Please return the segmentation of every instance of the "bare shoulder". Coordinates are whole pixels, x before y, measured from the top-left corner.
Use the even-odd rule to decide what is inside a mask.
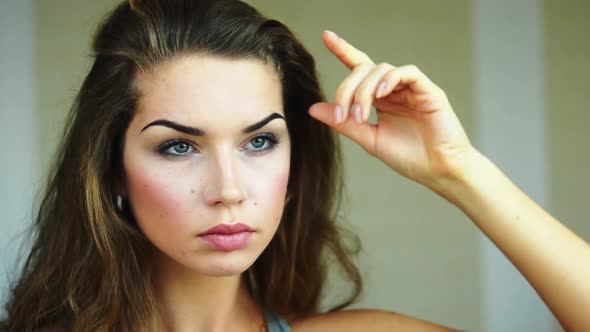
[[[293,332],[301,332],[312,331],[316,332],[329,331],[338,331],[342,332],[353,331],[363,331],[386,332],[396,331],[405,332],[443,332],[458,331],[452,329],[408,316],[391,312],[379,310],[345,310],[343,311],[326,313],[303,319],[289,323]]]

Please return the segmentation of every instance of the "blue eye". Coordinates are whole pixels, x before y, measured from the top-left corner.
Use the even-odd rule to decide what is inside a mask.
[[[167,157],[182,157],[187,155],[193,152],[193,148],[191,144],[184,140],[174,140],[164,144],[158,149],[159,153]]]
[[[157,152],[161,155],[167,158],[180,158],[189,156],[191,154],[198,152],[198,150],[194,147],[192,143],[183,139],[176,139],[164,143],[157,148]],[[253,154],[268,152],[275,148],[279,141],[275,135],[271,133],[263,133],[250,139],[242,149],[250,153],[255,153]]]
[[[245,149],[255,153],[258,153],[272,150],[279,142],[276,136],[270,133],[265,133],[256,136],[249,140],[247,144]]]

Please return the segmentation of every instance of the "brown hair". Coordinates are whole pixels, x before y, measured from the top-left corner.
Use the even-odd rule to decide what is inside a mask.
[[[8,316],[0,328],[7,331],[31,331],[39,327],[52,326],[79,331],[109,331],[152,330],[157,316],[150,279],[150,253],[154,248],[136,226],[131,213],[117,213],[114,202],[117,181],[121,175],[124,134],[134,113],[138,95],[135,85],[136,71],[144,71],[180,55],[205,54],[229,58],[252,58],[273,64],[281,79],[285,113],[291,140],[291,169],[287,192],[288,198],[278,230],[269,245],[245,274],[245,279],[252,294],[262,307],[293,320],[317,313],[330,266],[334,261],[352,286],[351,294],[331,310],[340,310],[354,301],[362,290],[361,276],[351,258],[360,248],[357,236],[351,236],[352,242],[344,241],[344,231],[336,222],[342,188],[340,151],[337,139],[329,128],[308,116],[307,110],[312,104],[324,100],[317,77],[314,60],[288,28],[278,21],[266,18],[249,5],[236,0],[137,0],[120,4],[108,15],[99,28],[93,42],[94,62],[72,106],[62,141],[42,197],[33,227],[32,247],[6,306]]]

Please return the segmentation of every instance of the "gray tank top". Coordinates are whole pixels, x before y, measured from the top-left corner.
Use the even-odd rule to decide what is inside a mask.
[[[264,311],[264,315],[267,326],[267,331],[270,332],[291,332],[291,331],[286,321],[282,319],[277,315],[269,311]]]

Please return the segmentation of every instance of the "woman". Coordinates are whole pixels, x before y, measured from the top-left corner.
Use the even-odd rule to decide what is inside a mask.
[[[590,251],[589,246],[532,202],[470,144],[443,91],[413,66],[375,65],[368,56],[329,31],[322,36],[327,48],[352,71],[339,87],[334,101],[326,103],[319,87],[313,59],[282,23],[266,19],[249,6],[236,0],[143,0],[120,4],[104,21],[93,42],[95,60],[74,103],[61,147],[34,225],[34,245],[11,296],[4,331],[64,330],[85,331],[288,331],[446,331],[450,329],[401,315],[373,310],[341,311],[361,292],[362,282],[351,258],[359,247],[343,240],[344,233],[335,223],[340,187],[338,143],[331,130],[347,136],[397,172],[429,188],[462,209],[523,273],[566,329],[590,330],[590,321],[583,312],[590,303],[590,291],[583,281],[590,277]],[[329,313],[320,314],[318,308],[329,263],[336,261],[353,287],[349,297]],[[371,104],[377,108],[378,124],[367,124]]]

